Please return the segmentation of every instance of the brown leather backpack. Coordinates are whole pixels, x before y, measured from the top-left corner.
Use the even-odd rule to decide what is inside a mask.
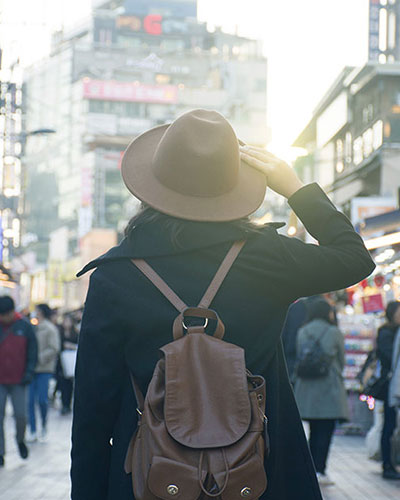
[[[244,349],[223,341],[224,326],[216,312],[208,308],[245,242],[236,242],[228,253],[198,306],[189,308],[145,261],[135,258],[133,262],[160,290],[180,312],[173,324],[173,341],[161,348],[162,357],[156,365],[145,400],[132,376],[139,416],[138,428],[130,443],[125,462],[125,471],[132,474],[133,489],[136,500],[178,499],[185,500],[200,500],[212,498],[223,500],[258,499],[266,489],[267,483],[264,465],[264,456],[268,449],[267,419],[265,415],[265,380],[260,376],[253,376],[245,367]],[[203,326],[187,326],[188,318],[204,318]],[[205,329],[211,319],[215,324],[214,336],[206,334]]]

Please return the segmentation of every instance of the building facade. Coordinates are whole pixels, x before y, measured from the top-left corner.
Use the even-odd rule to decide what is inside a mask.
[[[350,216],[355,197],[381,197],[397,199],[400,182],[400,63],[383,64],[369,63],[361,68],[345,68],[316,109],[311,120],[295,141],[293,145],[307,149],[308,155],[298,160],[297,167],[306,181],[317,180],[331,195],[334,201]]]
[[[265,145],[267,140],[266,109],[266,91],[267,64],[259,42],[217,30],[210,32],[205,24],[196,20],[197,2],[185,0],[159,2],[121,1],[98,2],[90,21],[69,32],[54,34],[52,54],[26,71],[24,86],[24,126],[26,130],[49,128],[56,131],[51,136],[27,138],[23,160],[27,173],[25,241],[42,241],[48,249],[50,231],[62,227],[68,228],[68,255],[72,257],[80,253],[81,240],[98,229],[115,230],[120,236],[127,222],[137,209],[138,201],[128,194],[120,175],[120,163],[123,152],[132,139],[151,127],[171,121],[184,112],[198,107],[218,110],[230,120],[241,139],[252,144]],[[44,263],[48,258],[45,252],[39,256]],[[40,204],[37,196],[40,191]]]

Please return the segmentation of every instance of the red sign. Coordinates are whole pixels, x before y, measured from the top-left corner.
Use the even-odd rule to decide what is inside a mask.
[[[190,25],[185,19],[169,18],[164,18],[158,14],[151,14],[144,17],[133,16],[121,16],[116,19],[116,25],[118,29],[125,31],[144,32],[150,35],[158,36],[164,34],[188,34],[190,31]]]
[[[113,101],[136,102],[163,103],[176,103],[178,96],[178,90],[176,86],[168,85],[161,86],[153,85],[143,85],[136,82],[125,82],[84,79],[83,84],[83,97],[87,99],[91,99]]]
[[[149,15],[144,18],[143,24],[144,28],[144,30],[149,34],[154,35],[158,35],[162,34],[162,25],[161,27],[162,16],[160,15]]]
[[[366,296],[362,297],[362,301],[363,309],[364,313],[379,312],[384,310],[384,308],[383,299],[381,294],[373,294],[375,295]]]

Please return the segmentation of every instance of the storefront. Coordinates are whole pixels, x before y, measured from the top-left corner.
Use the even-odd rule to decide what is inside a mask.
[[[338,320],[339,326],[345,337],[346,362],[344,372],[345,383],[348,391],[351,414],[351,426],[364,432],[372,422],[372,415],[368,415],[369,411],[374,409],[375,401],[365,395],[360,394],[360,384],[356,378],[370,351],[375,348],[377,331],[380,326],[385,320],[384,312],[388,302],[395,300],[400,300],[400,210],[395,210],[365,220],[359,224],[358,229],[377,265],[373,274],[356,285],[347,289],[338,313]]]

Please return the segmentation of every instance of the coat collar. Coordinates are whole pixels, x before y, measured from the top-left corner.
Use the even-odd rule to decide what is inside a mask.
[[[124,238],[120,243],[101,256],[88,263],[77,275],[78,277],[106,262],[129,258],[148,258],[182,253],[212,246],[225,242],[232,242],[242,239],[246,239],[257,233],[230,223],[188,222],[178,237],[178,246],[171,241],[169,228],[159,221],[137,226],[128,237]],[[260,233],[269,227],[277,229],[284,226],[284,223],[270,223],[260,228]]]

